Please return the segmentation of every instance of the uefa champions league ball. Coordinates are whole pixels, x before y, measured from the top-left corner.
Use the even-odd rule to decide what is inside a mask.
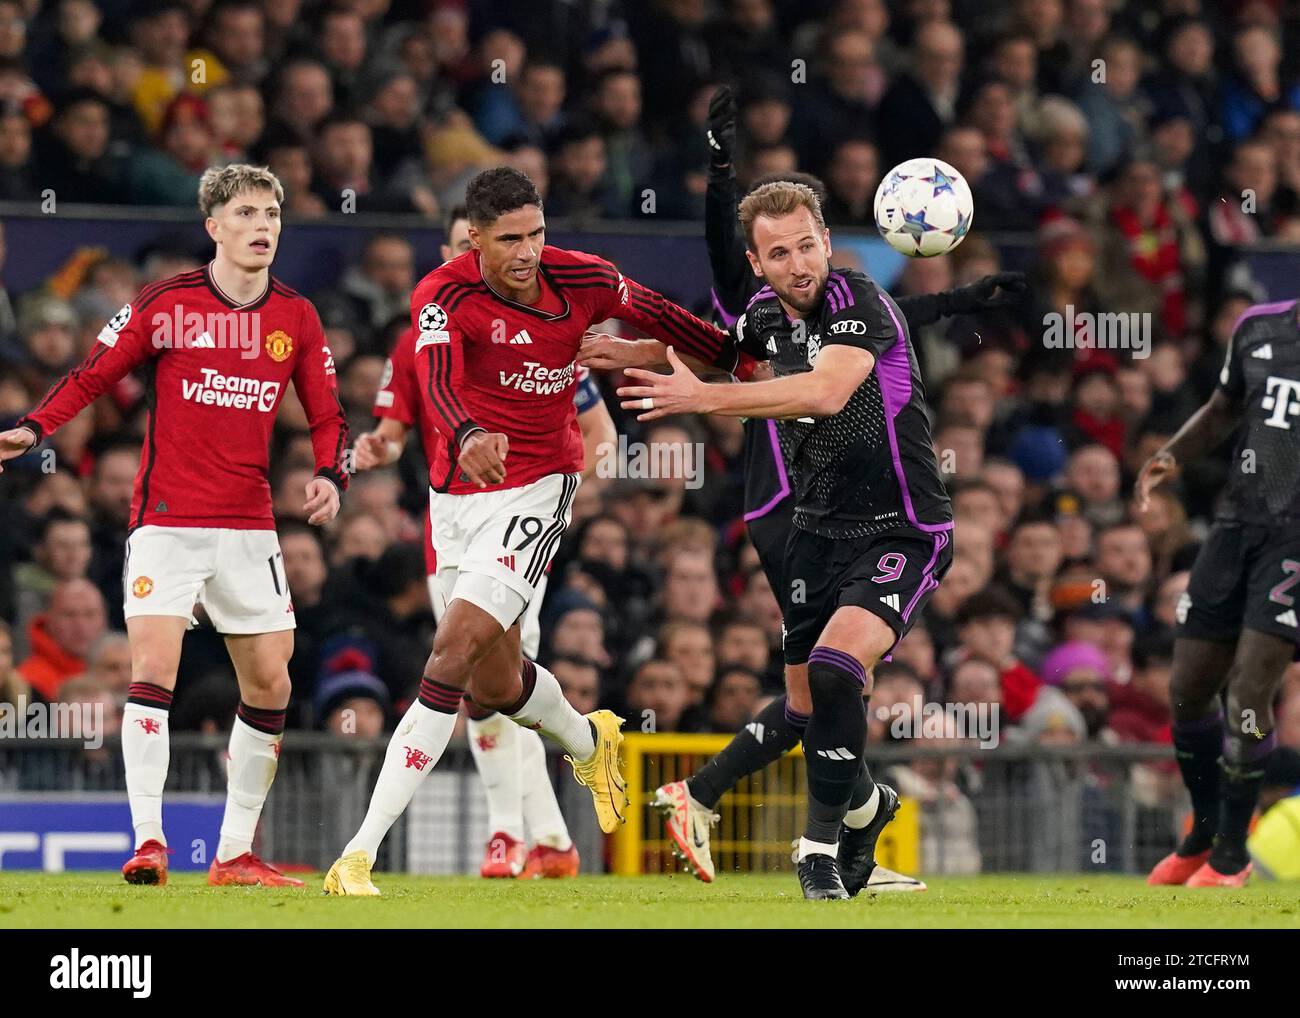
[[[973,199],[969,186],[963,176],[949,164],[935,158],[915,158],[902,163],[888,172],[880,184],[875,197],[874,210],[877,227],[890,246],[909,257],[930,257],[948,252],[955,248],[969,231],[973,218]]]

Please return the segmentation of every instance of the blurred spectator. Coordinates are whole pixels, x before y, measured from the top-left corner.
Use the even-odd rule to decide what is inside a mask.
[[[128,195],[124,181],[125,162],[111,147],[112,140],[109,129],[110,111],[106,102],[93,90],[83,88],[71,91],[62,98],[49,125],[37,144],[37,177],[43,188],[51,190],[66,202],[100,204],[123,203]]]
[[[910,730],[897,722],[917,718],[925,699],[925,690],[913,669],[897,660],[895,653],[895,661],[879,663],[873,671],[873,678],[868,710],[868,743],[901,741]]]
[[[655,655],[676,665],[686,679],[690,706],[700,706],[706,702],[713,684],[717,660],[708,628],[701,624],[679,619],[667,623],[661,628],[656,642]]]
[[[89,580],[77,579],[60,583],[51,593],[47,610],[33,618],[28,630],[29,656],[19,664],[18,671],[37,694],[50,703],[58,698],[60,685],[66,680],[86,671],[86,657],[106,630],[105,599]]]
[[[1097,532],[1095,565],[1098,574],[1106,584],[1105,595],[1107,600],[1115,602],[1127,611],[1135,615],[1142,611],[1151,575],[1151,556],[1145,532],[1135,523],[1122,522],[1103,528]]]
[[[1121,475],[1116,456],[1102,445],[1085,445],[1070,455],[1065,474],[1065,484],[1080,500],[1083,514],[1095,527],[1117,522],[1123,518],[1126,510],[1120,497]]]
[[[37,199],[38,191],[32,157],[32,134],[30,121],[18,111],[9,108],[0,112],[0,200],[13,201],[30,201]]]
[[[437,214],[437,203],[431,190],[409,179],[380,180],[375,167],[371,128],[359,115],[337,112],[324,117],[316,127],[314,186],[318,196],[326,206],[339,208],[343,211],[417,212],[430,216]]]
[[[1087,738],[1096,739],[1107,725],[1110,708],[1110,667],[1105,655],[1093,645],[1081,641],[1061,644],[1044,658],[1040,671],[1044,683],[1058,688],[1083,719]]]
[[[955,25],[942,21],[932,21],[922,26],[913,38],[911,59],[881,99],[878,117],[879,137],[884,147],[884,161],[888,166],[935,151],[942,133],[955,120],[964,55],[964,40],[961,32]]]
[[[637,667],[627,687],[626,697],[630,730],[653,732],[696,732],[706,729],[701,710],[691,706],[691,696],[687,680],[678,665],[668,661],[651,659]]]
[[[299,58],[289,62],[280,69],[271,109],[273,119],[283,124],[306,144],[312,139],[316,128],[334,108],[333,86],[327,68],[317,61],[307,58]]]
[[[661,591],[662,612],[665,619],[708,623],[718,605],[719,589],[711,558],[699,551],[683,550],[672,554],[667,565]]]
[[[620,217],[630,216],[641,206],[643,195],[639,192],[647,169],[652,163],[651,149],[640,128],[641,106],[641,81],[634,71],[614,68],[605,72],[596,80],[591,102],[594,115],[604,140],[606,157],[605,183],[613,214]]]
[[[134,204],[168,206],[191,206],[195,200],[202,171],[216,160],[219,147],[212,125],[207,102],[194,96],[180,95],[167,106],[159,133],[160,149],[138,153],[132,159],[126,174],[125,186],[130,199]]]
[[[355,735],[365,738],[378,737],[385,731],[390,702],[388,689],[377,676],[361,671],[347,671],[325,677],[317,683],[313,697],[313,707],[318,726],[338,735]]]
[[[377,331],[394,318],[409,316],[410,293],[416,281],[414,250],[410,242],[401,234],[380,232],[370,235],[361,254],[360,264],[349,270],[340,280],[338,288],[353,304],[357,319],[371,330]],[[386,355],[387,350],[368,350]]]
[[[741,615],[728,621],[719,629],[716,644],[716,656],[720,666],[739,665],[757,674],[768,684],[772,676],[768,672],[780,669],[771,669],[770,653],[765,632],[760,624]]]
[[[1014,656],[1015,628],[1020,612],[1014,598],[998,588],[989,588],[963,602],[956,619],[958,637],[960,641],[958,660],[976,658],[994,667],[998,673],[1002,702],[1008,721],[1015,723],[1034,702],[1041,684],[1037,676]]]
[[[707,701],[709,726],[713,732],[734,733],[740,731],[756,712],[761,692],[761,681],[759,675],[747,668],[731,664],[719,672],[716,682],[710,689]]]
[[[605,140],[595,125],[588,121],[574,120],[565,126],[556,137],[550,163],[551,176],[546,209],[556,215],[582,220],[618,215],[620,211],[606,187],[608,157]]]
[[[132,678],[132,656],[127,633],[111,631],[104,634],[92,647],[87,657],[87,669],[86,674],[100,683],[107,692],[117,699],[119,705],[124,704]]]
[[[549,653],[555,657],[569,656],[590,662],[602,669],[609,667],[613,661],[605,646],[603,621],[600,613],[589,600],[573,592],[566,592],[566,606],[551,616],[549,631]]]
[[[874,226],[874,199],[880,177],[876,149],[870,141],[849,139],[839,144],[835,149],[828,168],[826,181],[828,194],[824,215],[828,225],[861,228]]]
[[[1276,30],[1264,24],[1245,24],[1237,29],[1232,41],[1234,70],[1226,78],[1222,87],[1222,120],[1225,136],[1229,141],[1237,141],[1252,134],[1266,113],[1273,108],[1300,109],[1300,85],[1282,71],[1282,52],[1281,41]]]
[[[559,656],[551,659],[548,666],[557,679],[565,697],[572,706],[581,713],[589,713],[598,707],[600,700],[600,678],[597,666],[583,659],[569,656]]]
[[[1264,141],[1245,140],[1235,146],[1230,161],[1224,170],[1223,188],[1216,201],[1209,205],[1208,220],[1211,238],[1218,244],[1226,246],[1246,245],[1277,232],[1279,221],[1273,202],[1278,186],[1277,151]]]
[[[45,608],[53,591],[60,583],[86,578],[92,555],[90,528],[84,519],[56,506],[41,522],[36,545],[32,549],[32,560],[12,567],[15,595],[15,619],[23,634],[33,618]],[[28,649],[24,638],[20,637],[18,653],[24,656]]]
[[[1142,54],[1139,47],[1130,39],[1113,35],[1102,43],[1097,52],[1093,72],[1078,89],[1075,98],[1089,125],[1087,165],[1098,176],[1105,176],[1132,154],[1137,140],[1141,135],[1147,110],[1145,97],[1139,87]]]

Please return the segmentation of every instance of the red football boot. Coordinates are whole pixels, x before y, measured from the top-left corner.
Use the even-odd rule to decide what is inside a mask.
[[[1207,850],[1190,856],[1181,856],[1176,853],[1171,853],[1162,859],[1153,869],[1147,879],[1148,885],[1184,885],[1192,875],[1206,863],[1211,852]]]
[[[212,886],[229,886],[233,885],[277,887],[304,887],[303,881],[282,874],[249,851],[226,862],[213,861],[209,871],[208,884]]]
[[[580,859],[576,847],[572,843],[568,849],[562,850],[540,844],[535,846],[529,851],[522,877],[532,879],[558,879],[575,877],[579,874]]]
[[[126,882],[133,884],[164,886],[167,882],[169,849],[159,841],[150,839],[137,848],[131,858],[122,866],[122,873]]]
[[[518,878],[524,871],[527,860],[527,850],[525,844],[502,832],[497,832],[490,839],[486,846],[483,860],[480,871],[480,876],[486,878]]]
[[[1223,874],[1216,870],[1208,860],[1187,879],[1185,887],[1212,887],[1239,888],[1245,885],[1253,869],[1253,864],[1248,862],[1244,868],[1233,874]]]

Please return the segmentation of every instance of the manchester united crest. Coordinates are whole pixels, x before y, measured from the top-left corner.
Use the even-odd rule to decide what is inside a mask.
[[[278,363],[283,362],[292,354],[293,346],[291,337],[281,330],[276,330],[267,336],[265,346],[268,354],[272,360]]]
[[[132,584],[132,592],[135,597],[140,598],[146,597],[152,592],[154,585],[152,579],[146,576],[138,576]]]

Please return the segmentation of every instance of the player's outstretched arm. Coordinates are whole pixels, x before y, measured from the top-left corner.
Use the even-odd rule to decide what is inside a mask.
[[[97,398],[117,381],[163,349],[162,344],[156,344],[143,326],[134,304],[126,304],[101,330],[93,347],[80,364],[53,385],[31,411],[17,422],[17,428],[25,428],[35,435],[37,442],[51,434]]]
[[[985,276],[967,286],[934,293],[897,298],[896,302],[912,330],[932,324],[942,318],[960,314],[975,314],[979,312],[1020,305],[1028,294],[1027,276],[1021,272],[1000,272]]]
[[[739,297],[752,270],[745,255],[745,244],[738,225],[738,191],[733,166],[737,115],[737,107],[731,88],[723,85],[714,94],[709,105],[707,141],[711,152],[704,206],[705,218],[705,236],[716,293],[724,305],[730,299]],[[743,311],[743,298],[739,302]]]
[[[618,370],[633,367],[653,368],[667,366],[667,345],[656,339],[628,339],[596,331],[588,331],[584,336],[577,359],[580,365],[597,370]],[[703,362],[687,353],[679,357],[695,373],[702,376],[717,375],[722,369]]]
[[[1232,401],[1223,389],[1216,388],[1207,401],[1187,420],[1173,437],[1143,466],[1135,486],[1135,505],[1142,513],[1149,509],[1151,490],[1175,474],[1179,464],[1195,460],[1216,448],[1236,427],[1236,417]]]
[[[864,349],[837,344],[822,348],[813,371],[786,377],[747,383],[708,384],[697,378],[676,355],[672,346],[667,351],[671,373],[661,374],[642,369],[628,369],[626,373],[640,384],[619,387],[618,392],[625,410],[640,410],[637,420],[648,421],[675,414],[694,412],[729,416],[775,418],[826,417],[839,412],[869,375],[875,363],[875,355]]]
[[[38,443],[37,434],[29,427],[17,427],[0,433],[0,472],[3,472],[3,462],[23,455]]]

